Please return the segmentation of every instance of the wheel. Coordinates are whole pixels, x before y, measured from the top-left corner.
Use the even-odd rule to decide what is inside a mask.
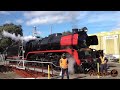
[[[80,65],[79,67],[76,63],[74,66],[74,72],[78,74],[79,72],[80,74]]]

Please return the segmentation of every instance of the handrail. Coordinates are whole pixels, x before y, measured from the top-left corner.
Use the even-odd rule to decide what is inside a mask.
[[[33,63],[31,62],[35,63],[33,62],[38,63],[46,63],[51,64],[56,67],[61,67],[56,65],[52,62],[46,62],[36,61],[32,61],[24,60],[24,62],[27,62],[25,63],[29,62]],[[22,61],[23,63],[23,60],[5,60],[8,61],[17,61],[15,62]],[[86,59],[81,59],[84,60],[88,60]],[[94,58],[97,59],[99,58]]]
[[[31,62],[35,63],[33,62],[38,63],[46,63],[51,64],[56,67],[61,67],[56,65],[52,62],[47,62],[35,61],[30,61],[24,60],[24,61],[25,62],[29,62],[33,63]],[[14,61],[18,62],[19,61],[23,61],[23,60],[5,60],[8,61]]]

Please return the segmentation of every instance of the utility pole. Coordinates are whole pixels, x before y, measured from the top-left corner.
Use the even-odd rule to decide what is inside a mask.
[[[51,35],[52,33],[52,24],[51,26]]]
[[[37,36],[36,26],[32,27],[34,28],[33,31],[33,37],[36,36]]]

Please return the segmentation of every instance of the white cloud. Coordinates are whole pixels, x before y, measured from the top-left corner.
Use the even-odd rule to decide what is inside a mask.
[[[77,16],[78,21],[80,19],[81,19],[85,18],[89,13],[89,11],[81,11]]]
[[[116,11],[118,12],[114,11],[108,11],[100,12],[102,11],[97,12],[93,11],[93,13],[92,11],[90,16],[89,14],[88,21],[86,22],[91,23],[103,22],[104,23],[106,21],[111,21],[109,22],[116,21],[120,21],[120,12]]]
[[[37,24],[43,24],[56,23],[61,23],[66,21],[64,20],[69,20],[69,18],[68,17],[58,16],[53,16],[49,17],[51,16],[47,16],[45,17],[37,17],[30,20],[25,23],[28,25],[37,25],[35,24],[39,25]]]
[[[42,34],[42,32],[38,31],[37,32],[38,34]]]
[[[119,23],[111,29],[111,31],[118,30],[120,30],[120,23]]]
[[[35,25],[44,24],[48,24],[59,23],[68,22],[73,23],[71,22],[76,22],[81,19],[85,17],[87,14],[87,12],[83,11],[82,12],[78,11],[27,11],[29,12],[24,12],[24,14],[23,14],[26,19],[26,24],[29,25]]]
[[[16,22],[17,23],[21,24],[22,22],[23,24],[23,20],[21,19],[17,19]]]
[[[50,16],[62,14],[64,14],[64,12],[62,11],[28,11],[24,13],[24,16],[29,19],[30,18],[37,17]]]
[[[11,20],[8,20],[4,22],[7,23],[8,23],[8,24],[13,22],[9,21]]]
[[[26,18],[26,25],[30,26],[31,25],[49,24],[60,23],[62,23],[67,22],[72,24],[70,25],[77,25],[79,21],[81,23],[91,24],[96,24],[94,25],[95,27],[97,22],[98,23],[102,23],[98,25],[101,27],[104,26],[104,27],[108,27],[110,24],[110,28],[113,24],[114,23],[120,23],[120,11],[26,11],[28,12],[24,12],[24,15],[23,13],[25,20]],[[117,27],[118,28],[117,24],[115,27],[115,28]],[[80,21],[81,19],[82,21],[82,22]]]
[[[7,11],[0,11],[0,14],[8,15],[11,14]]]

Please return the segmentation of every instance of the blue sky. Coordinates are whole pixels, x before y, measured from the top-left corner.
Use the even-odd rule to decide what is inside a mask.
[[[2,25],[6,23],[11,23],[23,25],[22,26],[24,36],[32,35],[32,31],[34,28],[32,27],[36,26],[37,28],[38,34],[43,37],[48,36],[51,32],[51,25],[52,27],[52,33],[61,33],[61,32],[70,30],[71,32],[72,27],[82,28],[83,27],[87,27],[88,29],[88,34],[92,34],[100,32],[105,32],[103,31],[109,32],[113,30],[116,30],[120,28],[120,11],[0,11],[0,25]]]

